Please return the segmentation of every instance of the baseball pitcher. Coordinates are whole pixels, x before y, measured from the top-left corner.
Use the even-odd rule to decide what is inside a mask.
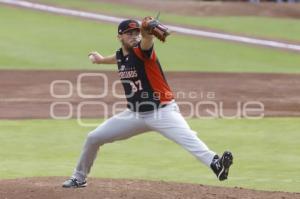
[[[227,179],[229,168],[233,161],[233,157],[230,151],[225,151],[221,157],[207,147],[205,143],[198,138],[196,133],[189,126],[181,114],[175,101],[174,96],[166,80],[159,61],[153,46],[155,37],[164,42],[170,33],[168,29],[156,19],[149,17],[143,19],[141,26],[136,20],[129,19],[121,22],[118,27],[118,39],[121,44],[121,48],[117,50],[115,54],[105,57],[97,52],[92,52],[88,55],[93,64],[117,64],[119,76],[124,89],[127,101],[127,109],[107,120],[88,134],[77,165],[71,178],[63,183],[63,187],[68,188],[75,188],[87,186],[87,177],[99,150],[104,144],[126,139],[148,131],[155,131],[180,145],[212,170],[220,181]]]

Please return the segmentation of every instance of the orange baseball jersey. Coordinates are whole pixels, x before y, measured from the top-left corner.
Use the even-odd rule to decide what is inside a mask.
[[[152,48],[146,51],[141,50],[140,43],[130,51],[128,55],[124,56],[121,47],[116,53],[119,75],[124,89],[127,101],[127,107],[133,111],[138,112],[152,111],[163,106],[174,99],[173,94],[168,84],[154,49]]]

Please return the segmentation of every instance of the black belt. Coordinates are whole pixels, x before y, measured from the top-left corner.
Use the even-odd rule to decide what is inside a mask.
[[[168,105],[170,104],[162,104],[164,105],[160,105],[159,108],[163,108],[167,106]]]

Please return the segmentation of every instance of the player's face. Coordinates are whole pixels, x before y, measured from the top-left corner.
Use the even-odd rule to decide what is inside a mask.
[[[129,49],[127,50],[131,49],[138,44],[138,43],[141,39],[140,30],[138,29],[132,29],[134,30],[130,30],[126,32],[121,35],[119,35],[119,39],[122,44],[124,48]]]

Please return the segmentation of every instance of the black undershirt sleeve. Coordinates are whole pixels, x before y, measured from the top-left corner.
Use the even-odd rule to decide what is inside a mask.
[[[141,51],[145,57],[149,59],[151,57],[153,50],[153,44],[152,47],[150,49],[146,50],[142,50],[141,47],[140,42],[138,45]]]

